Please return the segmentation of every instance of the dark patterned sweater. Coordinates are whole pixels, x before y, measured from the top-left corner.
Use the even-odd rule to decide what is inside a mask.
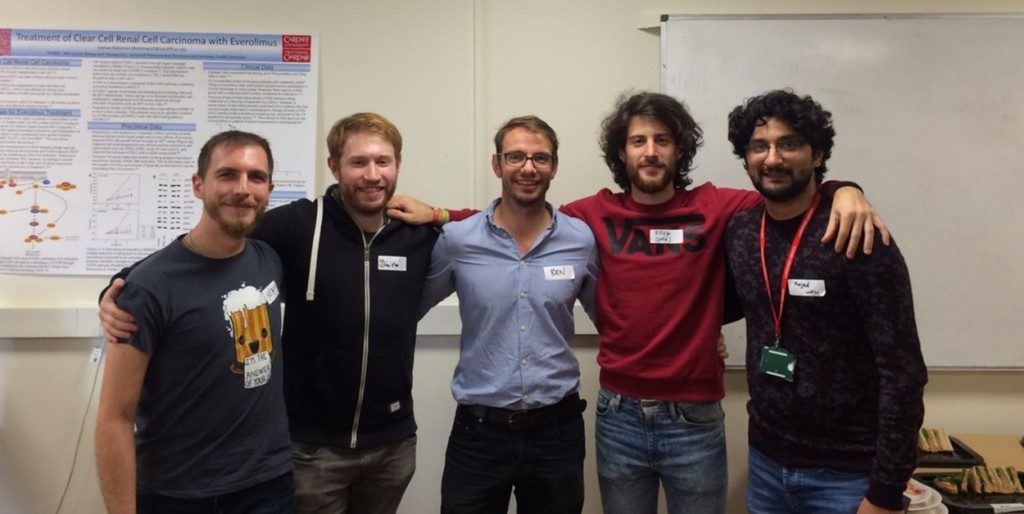
[[[757,372],[762,348],[774,340],[774,322],[762,272],[759,248],[759,226],[764,207],[758,207],[735,215],[728,225],[726,235],[728,262],[746,318],[747,341],[746,366],[751,399],[748,403],[750,446],[787,467],[822,467],[870,474],[867,499],[877,506],[890,509],[901,509],[902,491],[916,464],[916,439],[923,417],[923,388],[928,379],[916,328],[909,276],[904,259],[894,243],[887,247],[877,243],[872,255],[847,259],[819,242],[827,225],[831,199],[823,199],[807,228],[793,264],[790,279],[824,280],[824,297],[786,295],[780,345],[797,359],[793,383]],[[792,241],[803,216],[779,222],[768,218],[766,229],[766,258],[773,298],[778,302],[782,268]]]

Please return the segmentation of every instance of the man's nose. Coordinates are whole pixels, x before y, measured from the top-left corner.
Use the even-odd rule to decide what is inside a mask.
[[[363,178],[368,181],[375,182],[380,180],[382,176],[380,167],[375,164],[370,164],[367,168]]]
[[[652,140],[650,140],[645,143],[642,156],[649,159],[657,157],[656,148],[655,142]]]
[[[236,182],[235,187],[234,193],[238,195],[246,195],[250,194],[250,181],[246,175],[242,174]]]
[[[766,156],[764,161],[766,165],[770,166],[779,165],[782,161],[781,157],[775,144],[769,144]]]
[[[528,156],[521,169],[522,172],[533,173],[537,171],[532,156]]]

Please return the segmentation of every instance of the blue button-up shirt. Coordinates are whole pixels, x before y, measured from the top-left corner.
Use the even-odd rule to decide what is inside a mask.
[[[569,345],[574,333],[573,306],[578,297],[591,318],[598,267],[595,239],[586,223],[552,210],[552,222],[529,251],[521,257],[514,237],[492,221],[496,200],[488,209],[463,221],[447,224],[434,248],[424,292],[422,314],[455,290],[458,296],[462,328],[459,359],[452,383],[452,394],[459,404],[519,409],[530,409],[554,404],[580,388],[579,364]]]

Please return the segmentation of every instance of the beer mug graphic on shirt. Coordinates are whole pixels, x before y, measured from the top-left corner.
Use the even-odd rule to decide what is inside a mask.
[[[254,387],[266,382],[255,376],[257,384],[249,386],[250,371],[266,368],[269,374],[270,357],[273,353],[272,331],[267,303],[262,293],[253,286],[244,286],[237,290],[230,291],[224,298],[223,306],[225,318],[230,322],[230,329],[235,351],[235,360],[228,368],[234,373],[246,375],[246,387]]]

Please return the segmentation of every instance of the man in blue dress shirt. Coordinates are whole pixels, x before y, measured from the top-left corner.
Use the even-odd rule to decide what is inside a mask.
[[[579,398],[580,375],[578,363],[569,345],[574,333],[573,307],[577,297],[591,315],[598,265],[593,233],[582,221],[562,215],[544,200],[557,170],[557,137],[552,127],[534,115],[510,119],[495,135],[496,154],[492,158],[492,170],[502,182],[502,195],[486,209],[462,222],[448,223],[434,248],[424,294],[423,313],[454,291],[458,295],[462,327],[459,360],[452,383],[452,393],[458,405],[447,449],[442,484],[442,513],[490,513],[507,511],[511,491],[515,491],[519,513],[580,513],[583,503],[584,401]]]

